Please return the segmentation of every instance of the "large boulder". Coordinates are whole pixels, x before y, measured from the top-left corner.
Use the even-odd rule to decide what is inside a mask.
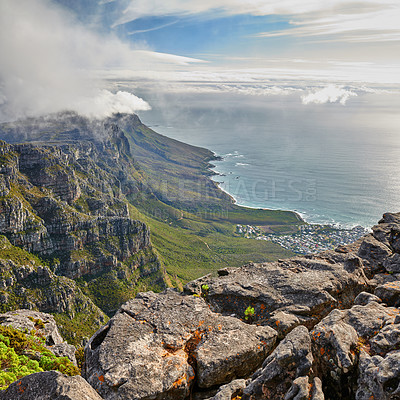
[[[363,263],[366,270],[367,275],[370,277],[384,269],[384,265],[386,258],[390,256],[392,253],[391,249],[386,245],[378,240],[371,234],[365,237],[362,241],[358,251],[358,256],[363,259]]]
[[[367,400],[374,399],[385,400],[400,399],[400,351],[394,350],[389,353],[384,357],[377,355],[373,356],[369,355],[367,351],[362,351],[360,356],[358,385],[355,400]]]
[[[372,345],[377,348],[387,348],[387,339],[395,340],[386,329],[394,323],[399,312],[397,308],[386,307],[375,302],[371,302],[364,306],[356,305],[347,310],[334,310],[317,325],[313,329],[311,333],[314,362],[314,372],[321,378],[324,388],[324,392],[329,393],[329,399],[343,399],[354,398],[357,388],[357,381],[360,350],[370,351]]]
[[[257,400],[306,399],[312,398],[312,396],[320,390],[320,382],[314,382],[309,377],[313,361],[313,357],[311,351],[311,342],[308,330],[303,326],[299,326],[292,330],[263,363],[262,368],[253,375],[252,380],[248,386],[244,389],[242,399],[245,400]]]
[[[400,281],[394,281],[392,282],[388,282],[384,284],[379,286],[375,289],[374,294],[379,297],[382,301],[391,306],[396,306],[397,308],[400,304]]]
[[[88,400],[102,400],[98,393],[80,376],[66,376],[57,371],[46,371],[28,375],[13,383],[5,390],[0,392],[0,400]]]
[[[246,309],[250,304],[255,310],[254,320],[261,325],[269,325],[275,329],[283,336],[297,325],[301,324],[310,328],[318,322],[334,308],[346,308],[350,306],[358,293],[368,288],[368,281],[364,274],[361,259],[353,252],[346,253],[340,252],[326,252],[314,257],[298,257],[273,263],[255,264],[251,263],[240,268],[225,269],[219,277],[213,278],[209,276],[198,279],[186,285],[185,292],[199,294],[203,285],[208,285],[207,301],[214,311],[227,315],[232,315],[244,319]]]
[[[235,318],[223,316],[213,313],[203,299],[195,296],[183,296],[171,289],[160,294],[142,293],[135,299],[128,301],[109,322],[91,338],[85,349],[86,360],[83,375],[94,388],[106,399],[136,399],[154,399],[161,400],[186,398],[194,382],[201,388],[209,388],[229,382],[236,378],[246,377],[259,367],[275,343],[277,334],[272,328],[246,324]]]

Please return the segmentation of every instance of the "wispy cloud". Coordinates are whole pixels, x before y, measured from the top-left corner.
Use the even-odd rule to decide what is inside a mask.
[[[146,29],[139,30],[135,30],[128,33],[128,35],[133,35],[143,33],[145,33],[162,29],[173,25],[177,23],[179,21],[176,21],[178,20],[174,21],[164,24],[154,27]]]
[[[296,15],[291,22],[292,28],[288,29],[260,33],[256,36],[263,37],[294,36],[299,37],[324,37],[328,40],[332,40],[350,42],[369,42],[374,41],[378,42],[395,41],[400,40],[400,3],[396,2],[391,4],[388,0],[385,7],[385,2],[380,3],[378,7],[371,7],[371,4],[367,4],[367,8],[360,5],[356,12],[343,6],[335,9],[324,12],[313,13],[302,15]]]
[[[168,0],[170,1],[156,0],[151,1],[145,0],[131,0],[125,9],[119,23],[131,21],[142,17],[158,15],[158,16],[173,15],[190,15],[202,13],[218,12],[227,15],[243,14],[256,15],[303,15],[312,13],[319,14],[331,13],[341,11],[354,14],[361,13],[365,10],[380,9],[390,6],[396,6],[397,2],[394,0],[370,0],[368,3],[363,0],[330,0],[329,5],[319,0],[306,0],[302,1],[294,0],[271,0],[267,2],[264,0],[204,0],[200,2],[196,0]]]
[[[230,15],[245,14],[261,16],[270,15],[288,16],[291,28],[273,32],[269,31],[259,33],[258,37],[297,36],[333,36],[338,40],[350,41],[354,42],[371,40],[376,41],[389,41],[400,40],[400,3],[396,0],[371,0],[367,2],[363,0],[330,0],[328,4],[320,0],[271,0],[267,2],[263,0],[204,0],[200,2],[196,0],[152,0],[131,0],[115,25],[122,24],[144,17],[155,16],[183,16],[199,14],[207,14],[210,19],[218,15]]]

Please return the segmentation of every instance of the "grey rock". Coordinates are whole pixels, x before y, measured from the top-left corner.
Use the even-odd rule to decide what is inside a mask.
[[[313,359],[311,351],[311,342],[308,330],[303,326],[299,326],[292,330],[270,355],[266,359],[263,364],[262,368],[253,375],[252,380],[244,390],[242,398],[244,400],[268,399],[269,400],[282,400],[286,395],[288,399],[292,399],[299,395],[299,400],[303,395],[305,382],[308,382],[308,375],[312,365]]]
[[[343,308],[351,306],[356,295],[369,287],[362,266],[361,259],[353,253],[326,252],[320,255],[307,258],[299,257],[279,262],[264,264],[249,264],[242,267],[229,269],[229,274],[215,278],[209,277],[203,277],[186,285],[185,289],[186,293],[200,293],[202,284],[207,284],[209,288],[207,299],[213,310],[224,315],[234,315],[244,319],[244,312],[250,304],[255,310],[254,320],[258,323],[271,326],[279,332],[281,336],[299,323],[312,327],[335,307]],[[274,312],[283,312],[284,320],[281,325],[275,317]]]
[[[77,366],[76,355],[75,357],[76,350],[75,346],[69,344],[65,342],[62,343],[53,345],[54,346],[49,347],[49,348],[56,356],[61,357],[66,357],[70,360],[71,360],[74,365]]]
[[[400,281],[392,281],[394,282],[389,282],[377,287],[374,292],[375,295],[382,299],[382,301],[391,306],[396,306],[396,307],[400,305]]]
[[[354,305],[366,305],[373,301],[378,302],[376,303],[381,303],[382,301],[379,297],[373,294],[366,292],[361,292],[355,299],[354,301]]]
[[[233,379],[247,376],[259,366],[275,343],[277,333],[272,328],[245,324],[235,318],[221,316],[212,312],[202,298],[191,296],[183,296],[172,290],[168,290],[160,294],[155,294],[151,292],[139,294],[137,298],[124,304],[119,311],[108,323],[91,338],[85,349],[86,361],[83,373],[88,382],[106,399],[184,399],[188,394],[191,386],[195,380],[200,387],[207,388],[229,382]],[[99,376],[104,376],[104,382],[99,381]]]
[[[385,268],[385,270],[391,273],[397,274],[400,273],[400,255],[399,253],[395,253],[389,257],[387,257],[383,264]]]
[[[372,228],[373,232],[373,236],[378,240],[393,250],[397,253],[400,253],[400,213],[385,213],[382,218],[377,225]]]
[[[49,314],[31,310],[18,310],[14,311],[11,311],[4,314],[0,314],[0,324],[4,326],[11,326],[17,329],[30,332],[34,329],[41,337],[45,338],[46,347],[53,352],[56,356],[67,357],[75,365],[77,365],[75,354],[76,350],[75,346],[66,343],[61,336],[53,316]],[[41,326],[41,322],[43,323],[43,327]]]
[[[278,338],[282,339],[285,336],[293,329],[297,326],[301,324],[300,320],[294,313],[290,313],[291,310],[296,311],[290,308],[285,311],[281,311],[279,310],[272,312],[269,318],[269,324],[276,327],[278,331]]]
[[[59,332],[55,321],[52,315],[36,311],[28,310],[17,310],[15,311],[11,311],[0,315],[0,324],[4,326],[11,326],[22,331],[27,330],[28,332],[35,330],[46,339],[46,345],[50,346],[63,343],[64,341]],[[42,329],[35,320],[39,320],[44,323],[44,327]]]
[[[386,245],[378,240],[371,234],[366,236],[363,240],[358,251],[358,256],[363,259],[363,264],[367,271],[367,275],[372,276],[383,269],[384,261],[385,263],[386,258],[392,254],[392,250]]]
[[[0,400],[102,400],[98,393],[80,376],[74,376],[72,377],[64,375],[57,371],[46,371],[28,375],[13,383],[5,390],[0,392]]]
[[[400,348],[400,327],[395,318],[395,324],[390,324],[382,328],[379,333],[370,340],[371,349],[375,354],[384,355],[392,350]]]
[[[309,399],[310,391],[310,387],[309,380],[308,376],[301,376],[303,377],[299,377],[294,380],[291,387],[284,397],[284,400],[307,400]]]
[[[206,400],[230,400],[238,396],[241,396],[246,385],[246,380],[242,379],[237,379],[225,385],[221,386],[215,396],[212,397]]]
[[[365,346],[369,346],[368,341],[379,333],[382,328],[393,324],[399,311],[394,308],[389,308],[375,302],[371,302],[365,306],[356,305],[347,310],[334,310],[317,325],[313,329],[311,333],[312,341],[312,349],[314,357],[314,369],[322,380],[330,395],[329,398],[344,399],[354,396],[357,389],[354,383],[354,376],[357,376],[358,352]]]
[[[400,278],[400,274],[399,274],[377,273],[373,278],[369,280],[369,285],[371,290],[375,290],[378,286],[381,286],[387,283],[392,282],[398,281]]]
[[[400,351],[393,351],[387,354],[384,358],[377,355],[371,357],[367,352],[362,351],[360,355],[359,369],[358,388],[355,396],[356,400],[367,400],[371,399],[388,400],[396,399],[400,398]]]
[[[321,378],[315,377],[313,383],[312,393],[311,400],[325,400],[325,398],[322,387],[322,383],[320,379]]]

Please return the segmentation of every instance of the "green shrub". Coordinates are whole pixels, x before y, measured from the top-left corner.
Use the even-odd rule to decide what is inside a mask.
[[[204,298],[207,297],[209,290],[209,286],[207,284],[203,284],[201,287],[202,295]]]
[[[254,316],[255,312],[254,308],[250,306],[248,306],[244,313],[245,315],[245,320],[247,321],[249,320]]]
[[[12,327],[0,326],[0,390],[4,390],[13,382],[27,375],[37,372],[56,370],[71,376],[79,374],[79,369],[73,365],[71,361],[65,357],[57,357],[48,349],[43,344],[43,339],[23,332]]]

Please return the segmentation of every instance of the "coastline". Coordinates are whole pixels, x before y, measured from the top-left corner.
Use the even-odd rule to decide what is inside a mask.
[[[297,210],[286,209],[275,207],[277,208],[266,207],[252,206],[247,204],[239,203],[233,194],[229,192],[221,186],[221,182],[216,181],[214,178],[219,177],[223,177],[227,175],[214,169],[218,167],[213,164],[210,168],[211,173],[210,178],[217,186],[219,190],[223,192],[231,198],[233,203],[237,206],[246,209],[260,210],[271,211],[282,211],[294,213],[300,222],[303,222],[308,225],[312,225],[327,226],[338,229],[343,230],[350,230],[358,226],[360,226],[366,229],[370,229],[370,225],[366,226],[360,223],[356,224],[346,225],[333,221],[315,221],[312,216],[309,216],[306,212],[302,212]],[[224,157],[213,152],[214,156],[216,157],[215,161],[224,161]]]
[[[209,175],[209,179],[217,185],[218,190],[222,191],[232,199],[233,204],[244,209],[260,210],[267,211],[274,211],[289,212],[295,215],[299,222],[302,222],[306,224],[311,224],[304,219],[305,214],[294,210],[287,210],[279,208],[269,208],[249,206],[245,204],[239,204],[237,200],[234,195],[228,192],[228,191],[221,187],[221,182],[217,182],[212,178],[219,176],[227,176],[213,169],[218,167],[217,166],[210,164],[209,170],[213,173]],[[222,162],[224,160],[223,156],[218,155],[214,152],[212,152],[214,157],[213,160]]]

